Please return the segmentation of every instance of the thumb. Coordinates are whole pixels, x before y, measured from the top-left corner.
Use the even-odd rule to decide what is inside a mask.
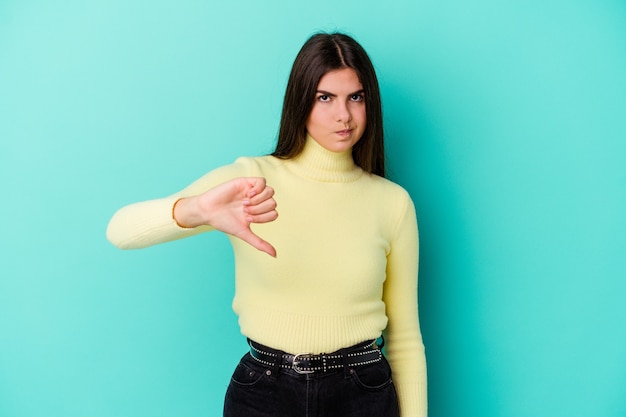
[[[257,249],[266,253],[273,257],[276,257],[276,251],[274,247],[270,244],[251,231],[249,227],[242,231],[238,234],[236,236],[249,244]]]

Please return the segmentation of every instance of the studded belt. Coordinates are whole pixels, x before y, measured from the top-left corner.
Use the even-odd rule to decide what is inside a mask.
[[[382,354],[379,348],[374,341],[363,343],[328,354],[311,354],[307,353],[291,354],[269,348],[265,346],[249,340],[250,349],[250,353],[253,359],[267,366],[273,367],[277,366],[282,369],[291,369],[300,374],[322,373],[346,367],[354,367],[366,365],[378,362],[382,360]]]

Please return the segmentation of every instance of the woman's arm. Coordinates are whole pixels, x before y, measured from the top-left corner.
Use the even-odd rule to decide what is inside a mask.
[[[394,382],[398,393],[402,417],[427,417],[427,390],[425,353],[420,331],[418,315],[417,279],[418,269],[418,233],[414,205],[406,193],[404,208],[399,219],[387,259],[387,278],[385,282],[383,296],[389,321],[385,332],[386,340],[386,352],[392,369]]]
[[[275,250],[271,245],[252,233],[249,227],[250,223],[262,223],[275,220],[277,215],[273,189],[265,184],[265,179],[256,177],[246,177],[252,173],[247,158],[240,158],[237,162],[210,172],[181,191],[169,197],[136,203],[123,207],[114,214],[107,227],[107,238],[116,246],[123,249],[135,249],[186,237],[210,230],[219,230],[238,237],[270,255],[275,256]]]

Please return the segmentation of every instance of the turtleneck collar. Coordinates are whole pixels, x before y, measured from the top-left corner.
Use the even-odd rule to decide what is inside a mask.
[[[361,177],[364,171],[354,163],[351,150],[343,152],[333,152],[326,149],[316,142],[314,138],[307,134],[305,145],[302,152],[297,156],[291,159],[285,161],[285,165],[291,170],[300,176],[322,182],[349,182],[354,181]]]

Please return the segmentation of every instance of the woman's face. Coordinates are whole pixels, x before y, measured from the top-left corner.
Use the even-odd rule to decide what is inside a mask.
[[[355,71],[351,68],[343,68],[327,72],[321,79],[317,87],[314,104],[306,122],[306,130],[322,147],[334,152],[341,152],[349,150],[356,144],[361,137],[366,127],[366,111],[363,87]]]

